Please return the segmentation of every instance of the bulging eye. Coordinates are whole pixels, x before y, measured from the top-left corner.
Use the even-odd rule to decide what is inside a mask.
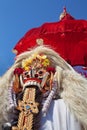
[[[28,76],[28,71],[26,72],[24,72],[25,77],[27,74]]]
[[[38,74],[38,78],[41,79],[43,78],[44,72],[43,70],[40,70],[36,73]]]
[[[25,77],[29,78],[31,76],[28,75]]]
[[[39,77],[38,76],[38,74],[35,74],[35,78]]]
[[[44,74],[46,71],[45,69],[41,68],[39,68],[39,70],[38,68],[34,74],[34,77],[40,79],[42,79]]]
[[[23,73],[23,78],[26,79],[30,77],[30,75],[28,71],[27,71]]]
[[[37,72],[41,75],[43,74],[43,71],[41,71]]]

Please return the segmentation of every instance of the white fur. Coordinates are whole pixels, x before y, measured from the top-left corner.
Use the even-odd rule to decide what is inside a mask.
[[[64,71],[63,74],[62,82],[61,83],[62,88],[63,86],[63,91],[61,95],[64,100],[66,104],[70,109],[73,114],[74,112],[74,114],[78,119],[84,126],[87,126],[87,108],[86,110],[87,106],[87,79],[84,78],[79,74],[75,72],[69,71]]]
[[[25,52],[19,55],[16,60],[12,67],[0,78],[0,124],[5,121],[8,120],[8,109],[9,105],[8,100],[8,88],[10,87],[10,83],[13,78],[13,72],[16,67],[21,67],[21,63],[23,59],[30,57],[32,54],[37,53],[42,53],[46,54],[51,61],[53,66],[56,68],[56,77],[58,82],[58,86],[61,93],[61,95],[66,104],[69,108],[70,110],[82,124],[82,125],[87,126],[87,80],[81,76],[81,75],[74,71],[72,67],[54,51],[51,49],[47,47],[43,46],[40,46],[35,48],[30,51]]]

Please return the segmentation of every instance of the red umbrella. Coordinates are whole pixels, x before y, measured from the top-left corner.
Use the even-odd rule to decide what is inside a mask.
[[[13,50],[16,50],[17,54],[17,55],[25,51],[26,51],[35,46],[37,46],[37,42],[41,44],[43,40],[43,42],[44,44],[49,45],[57,52],[67,61],[73,66],[74,65],[82,65],[87,66],[87,21],[85,20],[77,20],[73,18],[70,14],[69,15],[65,9],[64,10],[60,17],[61,19],[60,21],[51,23],[46,23],[41,26],[37,28],[34,28],[28,31],[16,45]]]

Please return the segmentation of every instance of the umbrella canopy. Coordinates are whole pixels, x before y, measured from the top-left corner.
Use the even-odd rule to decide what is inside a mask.
[[[68,14],[65,8],[63,12],[60,16],[60,21],[51,23],[46,23],[40,26],[41,27],[34,28],[30,30],[20,39],[16,45],[13,50],[14,50],[18,53],[15,54],[18,55],[23,52],[29,50],[31,48],[43,43],[50,46],[57,52],[69,63],[73,66],[74,65],[82,65],[87,66],[87,21],[85,20],[77,20],[72,17],[69,13]]]

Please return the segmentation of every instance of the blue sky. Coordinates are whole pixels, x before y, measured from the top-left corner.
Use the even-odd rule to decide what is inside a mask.
[[[64,6],[66,6],[68,12],[77,19],[83,19],[87,20],[87,0],[0,0],[0,75],[4,74],[7,69],[13,64],[15,55],[12,52],[12,50],[15,45],[19,40],[26,32],[32,28],[40,26],[44,23],[47,22],[55,22],[59,20],[59,16],[62,11]]]

